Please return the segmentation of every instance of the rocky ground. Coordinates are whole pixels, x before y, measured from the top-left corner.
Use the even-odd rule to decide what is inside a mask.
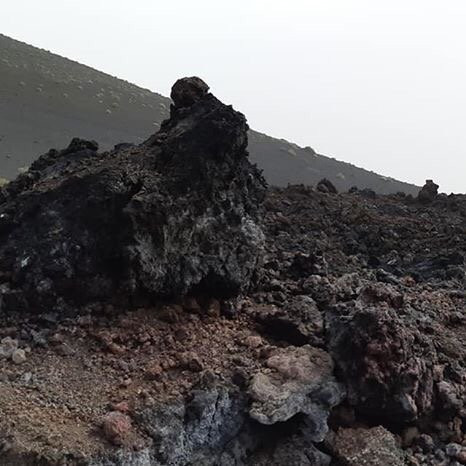
[[[327,181],[313,187],[268,188],[264,194],[260,175],[245,163],[243,136],[247,129],[242,119],[210,98],[202,84],[187,81],[175,94],[171,120],[144,146],[120,149],[108,155],[82,154],[65,163],[71,152],[50,155],[4,192],[0,210],[2,246],[1,288],[3,299],[0,317],[0,464],[5,465],[412,465],[466,465],[466,294],[465,290],[466,196],[439,196],[436,185],[429,182],[418,199],[403,195],[378,196],[368,189],[338,194]],[[140,154],[155,158],[155,180],[144,164],[146,189],[141,189],[128,214],[134,229],[103,250],[113,260],[103,263],[88,256],[70,254],[73,248],[64,247],[49,258],[45,246],[57,228],[66,241],[89,241],[84,222],[72,207],[84,205],[85,195],[71,199],[66,186],[89,186],[87,175],[100,180],[92,198],[121,188],[115,181],[123,171],[131,172]],[[148,247],[146,218],[173,196],[172,189],[181,192],[173,219],[164,211],[149,227],[172,232],[172,237]],[[67,296],[60,295],[71,286],[49,265],[55,261],[69,271],[71,284],[78,276],[90,287],[93,270],[108,294],[99,297],[81,288]],[[206,153],[202,168],[212,175],[186,194],[187,172],[198,167],[175,157]],[[99,205],[103,220],[97,230],[108,242],[115,224],[107,221],[117,208],[105,202]],[[177,253],[175,232],[186,232],[186,225],[175,214],[188,209],[199,236],[180,234]],[[133,275],[132,289],[125,274],[114,275],[112,268],[123,264]],[[231,138],[214,144],[205,135],[213,129]],[[35,206],[51,201],[40,215],[24,208],[33,198]],[[170,267],[183,265],[188,254],[191,266],[179,268],[179,280],[173,280]],[[29,242],[42,252],[24,264]],[[64,222],[52,213],[68,208],[72,214]],[[86,243],[96,258],[103,243]],[[183,200],[196,199],[197,210],[190,211]],[[199,140],[191,137],[200,129],[208,131]],[[159,193],[155,205],[147,187]],[[122,252],[132,245],[131,262]],[[212,208],[222,221],[212,224]],[[37,218],[47,219],[46,225],[36,225]],[[228,234],[214,235],[217,227]],[[160,267],[153,261],[161,254]],[[84,256],[87,267],[78,266]],[[19,258],[12,262],[12,249]],[[248,201],[247,190],[255,194]]]

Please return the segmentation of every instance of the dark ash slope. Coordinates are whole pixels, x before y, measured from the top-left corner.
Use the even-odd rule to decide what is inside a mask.
[[[0,35],[0,177],[11,179],[17,175],[18,170],[30,165],[37,156],[52,147],[66,147],[74,136],[97,141],[102,149],[109,150],[117,143],[126,142],[139,143],[160,127],[161,122],[168,116],[170,100],[160,95],[48,52]],[[283,186],[300,183],[314,185],[322,178],[329,178],[341,192],[355,186],[362,188],[370,188],[380,193],[392,193],[400,191],[416,194],[419,188],[407,183],[403,183],[316,153],[310,148],[301,148],[284,140],[277,139],[250,130],[249,147],[252,161],[262,168],[267,181],[273,185]]]

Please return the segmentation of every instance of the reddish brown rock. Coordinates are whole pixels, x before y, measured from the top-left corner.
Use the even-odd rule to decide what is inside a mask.
[[[130,434],[132,429],[132,425],[130,417],[120,412],[116,411],[112,411],[105,416],[102,422],[102,426],[103,432],[106,438],[111,442],[118,445],[124,443],[125,438]]]
[[[370,429],[354,428],[339,429],[332,446],[334,451],[335,456],[347,466],[402,466],[406,464],[404,460],[405,456],[403,452],[397,444],[394,436],[383,427],[379,426]]]
[[[423,338],[419,330],[406,324],[399,316],[395,310],[387,306],[367,307],[362,300],[352,307],[347,304],[335,307],[328,320],[328,340],[331,352],[341,373],[340,379],[345,381],[350,403],[354,406],[365,416],[398,424],[414,420],[421,414],[425,415],[433,408],[434,386],[432,365],[427,361],[435,358],[435,353],[428,338]]]

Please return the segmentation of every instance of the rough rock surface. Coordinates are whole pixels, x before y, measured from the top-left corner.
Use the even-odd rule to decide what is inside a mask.
[[[407,326],[397,314],[396,310],[381,302],[375,303],[358,302],[341,304],[328,313],[327,328],[328,342],[331,353],[336,361],[343,378],[347,381],[348,401],[368,418],[374,417],[378,420],[383,420],[396,424],[415,420],[421,412],[425,416],[433,407],[434,378],[433,367],[437,362],[433,345],[430,339],[423,335],[415,326]],[[382,291],[388,286],[381,283],[372,285]]]
[[[406,464],[405,459],[405,455],[396,442],[395,436],[382,427],[375,427],[370,429],[339,429],[335,436],[334,442],[332,446],[335,456],[346,466],[402,466]]]
[[[187,107],[191,106],[206,96],[210,87],[205,82],[197,77],[192,77],[188,78],[184,78],[180,79],[173,85],[170,97],[173,100],[175,107]]]
[[[309,433],[311,440],[321,442],[327,433],[327,422],[329,411],[341,401],[344,393],[333,377],[333,364],[330,356],[322,350],[306,345],[298,348],[290,347],[277,351],[266,360],[265,364],[269,371],[261,371],[254,375],[250,384],[249,391],[253,401],[250,411],[250,416],[262,424],[269,425],[287,421],[299,413],[307,414],[307,420],[312,428]]]
[[[206,93],[194,91],[194,105],[173,106],[171,119],[141,147],[123,146],[111,153],[99,154],[95,143],[77,140],[64,152],[51,152],[3,191],[0,246],[3,301],[0,316],[0,465],[71,465],[224,465],[228,466],[390,464],[458,466],[466,461],[466,295],[465,291],[466,195],[438,195],[428,204],[404,195],[378,196],[366,189],[331,195],[303,185],[264,191],[260,175],[248,164],[242,141],[244,118]],[[136,185],[128,204],[121,208],[119,194]],[[87,240],[70,256],[72,239]],[[13,353],[23,353],[22,364],[14,364]]]
[[[423,203],[427,204],[433,202],[436,198],[438,194],[439,185],[435,184],[432,180],[426,180],[426,182],[418,194],[418,200]]]
[[[332,182],[325,178],[321,180],[320,180],[316,187],[317,187],[317,190],[324,193],[337,194],[337,190],[333,184]]]
[[[144,296],[177,296],[194,290],[224,297],[235,295],[248,287],[261,254],[263,234],[257,222],[259,207],[264,195],[264,182],[258,170],[249,163],[246,149],[248,128],[244,116],[208,94],[206,84],[190,78],[176,82],[173,91],[175,100],[181,107],[172,107],[171,118],[163,123],[160,131],[139,147],[121,147],[112,152],[99,154],[95,143],[76,139],[63,151],[51,151],[32,164],[30,170],[4,189],[0,206],[0,283],[3,310],[63,310],[67,306],[99,300],[140,298]]]

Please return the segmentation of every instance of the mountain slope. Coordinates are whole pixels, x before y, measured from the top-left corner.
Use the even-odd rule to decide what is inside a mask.
[[[102,149],[109,149],[117,143],[126,142],[140,143],[159,128],[161,122],[169,116],[170,99],[75,62],[4,36],[0,34],[0,177],[11,179],[36,158],[51,147],[64,148],[74,136],[97,140]],[[325,177],[331,180],[339,190],[346,190],[353,186],[370,188],[380,193],[391,193],[399,191],[416,194],[419,188],[411,184],[400,182],[316,153],[310,148],[301,148],[284,140],[276,139],[251,130],[249,146],[251,160],[263,169],[269,183],[281,186],[300,183],[313,185]]]

